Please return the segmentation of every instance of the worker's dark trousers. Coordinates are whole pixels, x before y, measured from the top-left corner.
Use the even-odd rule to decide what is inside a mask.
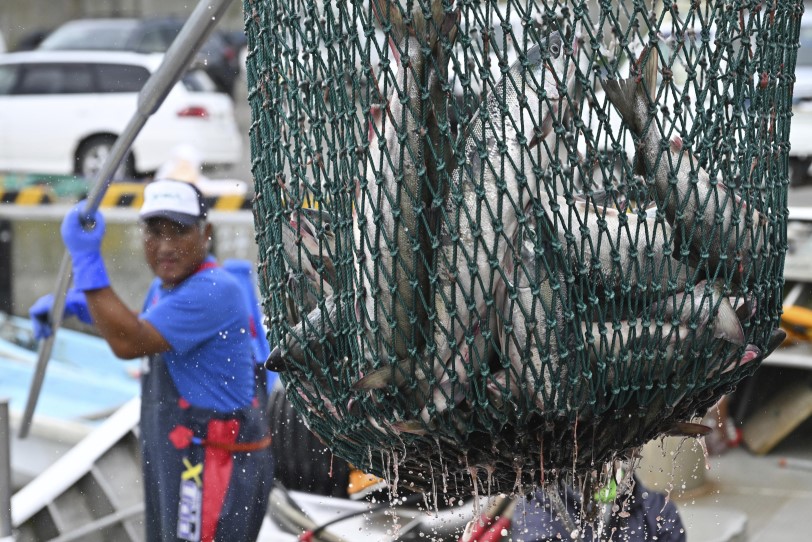
[[[686,538],[684,527],[675,504],[667,499],[663,493],[646,490],[635,476],[635,483],[630,495],[619,496],[618,503],[627,514],[614,513],[604,525],[600,537],[595,530],[597,524],[588,523],[578,537],[578,541],[595,542],[608,540],[619,542],[648,542],[654,540],[661,542],[685,542]],[[560,540],[570,540],[572,536],[559,516],[558,512],[544,492],[539,489],[530,501],[517,507],[513,520],[513,540],[520,542],[542,542]],[[568,487],[561,495],[561,500],[574,523],[581,513],[580,496]]]
[[[145,496],[145,526],[147,542],[160,542],[182,540],[236,542],[256,540],[266,510],[273,477],[273,464],[268,440],[269,428],[257,401],[250,407],[223,415],[189,405],[179,394],[160,355],[150,357],[150,370],[142,376],[142,398],[140,432],[143,461],[143,477]]]

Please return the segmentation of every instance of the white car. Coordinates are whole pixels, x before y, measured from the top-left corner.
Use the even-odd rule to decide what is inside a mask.
[[[0,171],[25,172],[44,174],[75,174],[90,178],[100,169],[114,142],[136,112],[138,93],[149,77],[160,65],[163,55],[120,52],[60,51],[32,51],[0,55]],[[215,85],[201,69],[190,69],[170,91],[162,105],[149,119],[137,137],[128,156],[115,176],[125,178],[153,172],[172,157],[172,150],[182,143],[197,149],[204,164],[212,166],[235,164],[241,157],[242,141],[235,117],[233,103],[229,97],[215,91]]]

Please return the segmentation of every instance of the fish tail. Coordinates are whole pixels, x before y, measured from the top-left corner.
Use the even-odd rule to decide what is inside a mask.
[[[424,423],[417,420],[401,420],[391,424],[393,429],[402,432],[417,435],[425,435],[429,433],[429,430]]]
[[[648,125],[651,115],[648,110],[648,105],[653,102],[656,94],[656,88],[658,68],[658,55],[655,49],[646,48],[637,63],[645,62],[643,66],[642,75],[629,77],[621,80],[610,79],[603,82],[603,87],[608,99],[618,111],[631,130],[638,136],[642,136]]]
[[[611,102],[634,133],[641,135],[644,124],[643,119],[639,119],[635,106],[638,94],[641,88],[635,80],[631,78],[619,80],[610,79],[603,82],[603,87],[607,95],[607,99]]]
[[[670,436],[678,436],[697,437],[706,435],[710,433],[712,429],[706,425],[691,422],[679,421],[678,420],[666,434]]]
[[[656,49],[646,47],[640,57],[637,64],[644,62],[643,69],[643,86],[646,92],[648,100],[653,103],[656,97],[658,69],[658,53]]]

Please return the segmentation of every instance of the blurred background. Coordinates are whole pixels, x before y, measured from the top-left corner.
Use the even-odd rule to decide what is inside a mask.
[[[0,28],[8,50],[21,50],[34,48],[42,38],[55,28],[70,20],[85,18],[138,18],[168,16],[184,16],[190,14],[197,2],[186,0],[64,0],[57,2],[46,0],[5,0],[0,15]],[[235,29],[243,31],[242,2],[233,2],[219,28],[221,30]]]
[[[60,2],[7,0],[0,10],[0,53],[38,50],[82,50],[131,52],[158,55],[165,52],[197,3],[186,0],[69,0]],[[247,107],[246,87],[244,83],[245,39],[243,28],[242,2],[234,1],[199,53],[195,63],[211,80],[213,88],[206,87],[200,90],[215,90],[231,97],[233,110],[225,113],[227,122],[234,122],[242,139],[237,154],[212,164],[197,152],[203,168],[214,177],[251,181],[247,130],[250,114]],[[4,167],[0,158],[0,177],[5,173],[49,173],[45,171],[30,171],[25,167]],[[11,135],[13,124],[7,121],[0,125],[0,138]],[[142,178],[155,173],[155,167],[132,173],[128,176]],[[247,182],[247,190],[252,190],[251,182]],[[81,173],[67,170],[64,174]],[[0,80],[0,96],[4,92]]]

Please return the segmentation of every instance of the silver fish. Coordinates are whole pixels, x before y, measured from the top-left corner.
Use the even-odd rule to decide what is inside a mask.
[[[676,251],[684,244],[689,247],[689,262],[695,267],[707,267],[707,275],[730,276],[735,284],[741,284],[750,272],[754,260],[761,259],[765,244],[767,218],[723,185],[712,182],[709,175],[679,137],[675,137],[665,146],[651,107],[654,100],[654,87],[657,76],[657,50],[650,50],[644,67],[645,73],[642,79],[607,80],[602,83],[607,96],[631,131],[640,140],[643,164],[653,175],[653,188],[658,199],[657,204],[676,233]]]
[[[433,299],[434,352],[424,352],[420,360],[406,359],[393,367],[384,367],[367,375],[355,384],[356,389],[383,388],[391,382],[402,386],[403,375],[414,375],[424,388],[428,379],[442,380],[447,364],[454,363],[452,357],[459,354],[463,338],[478,326],[486,326],[492,310],[493,291],[499,279],[498,268],[511,250],[522,212],[533,193],[547,190],[527,184],[539,182],[534,168],[546,169],[550,158],[547,149],[552,147],[557,136],[552,128],[566,107],[565,93],[572,89],[576,64],[565,52],[562,37],[555,31],[541,44],[530,49],[525,57],[514,63],[483,104],[466,131],[464,162],[459,164],[452,177],[452,186],[445,207],[439,240],[441,244],[437,260],[438,289]]]
[[[321,218],[309,211],[299,209],[292,211],[288,223],[282,226],[282,246],[285,256],[288,277],[285,291],[288,323],[295,324],[300,322],[302,316],[315,309],[320,300],[333,294],[333,284],[337,283],[335,266],[333,260],[335,253],[335,237],[327,222],[321,222]],[[313,220],[320,224],[317,228]]]
[[[430,20],[425,19],[420,2],[414,2],[411,13],[402,14],[398,3],[375,0],[373,6],[380,21],[391,23],[390,38],[395,44],[392,49],[398,64],[396,79],[381,121],[382,137],[377,138],[370,151],[365,185],[361,187],[357,198],[355,240],[357,255],[359,300],[356,310],[359,321],[364,324],[366,343],[362,349],[406,359],[421,351],[429,335],[428,310],[430,303],[429,277],[433,256],[432,237],[436,237],[437,221],[430,212],[439,190],[437,178],[430,178],[427,166],[427,145],[428,121],[432,108],[424,96],[432,71],[424,54],[423,45],[435,50],[442,35],[455,34],[455,20],[446,12],[441,0],[432,0]]]
[[[320,371],[325,359],[338,359],[335,351],[336,339],[335,332],[338,326],[338,313],[334,295],[324,298],[323,307],[316,307],[309,313],[283,338],[282,343],[274,348],[265,363],[267,369],[280,372],[298,369],[302,370],[307,369]]]
[[[570,356],[575,352],[575,341],[579,330],[566,315],[570,299],[563,272],[564,266],[559,256],[547,242],[539,242],[531,226],[520,232],[516,240],[519,261],[508,260],[505,267],[507,277],[497,292],[497,307],[501,314],[500,339],[503,354],[510,363],[510,370],[505,370],[504,383],[514,401],[529,395],[539,408],[553,399],[567,379]]]
[[[668,292],[672,287],[674,292],[683,290],[688,279],[694,275],[695,270],[675,260],[671,255],[674,234],[670,224],[644,213],[625,212],[606,202],[602,205],[595,202],[591,196],[576,199],[570,204],[565,197],[559,196],[554,200],[560,210],[560,217],[551,212],[559,242],[567,249],[568,258],[574,262],[583,262],[588,265],[589,279],[601,282],[603,288],[619,295],[622,289],[630,290],[637,295],[642,291]]]
[[[616,360],[619,354],[658,351],[668,360],[680,348],[686,348],[708,326],[712,326],[713,336],[735,345],[744,344],[744,334],[736,310],[715,284],[708,287],[704,280],[690,290],[675,294],[672,303],[664,303],[650,309],[664,321],[660,326],[653,318],[615,323],[583,322],[578,324],[569,316],[572,291],[567,286],[560,259],[546,240],[543,232],[534,231],[538,226],[530,222],[517,239],[520,260],[506,267],[507,279],[498,304],[504,321],[501,345],[511,367],[504,378],[513,397],[531,396],[535,398],[535,406],[541,409],[553,402],[561,408],[571,408],[583,400],[582,391],[568,373],[576,365],[571,359],[580,347],[587,347],[591,369],[601,369],[598,364],[614,362],[608,369],[608,380],[619,379],[632,369],[625,360]]]
[[[639,318],[632,322],[624,322],[620,325],[592,323],[587,336],[591,363],[613,361],[607,374],[607,380],[617,382],[641,373],[654,378],[662,378],[664,360],[673,360],[677,353],[690,351],[694,343],[708,331],[713,338],[712,348],[715,354],[710,357],[722,367],[728,367],[732,346],[744,346],[745,336],[739,315],[728,298],[723,293],[719,284],[700,281],[693,288],[676,294],[667,301],[656,304],[650,308],[648,318]],[[636,354],[642,352],[657,353],[652,359],[636,359]],[[742,359],[746,362],[751,359],[746,353]],[[748,352],[755,349],[755,345],[748,345]],[[624,351],[628,357],[618,358]]]

